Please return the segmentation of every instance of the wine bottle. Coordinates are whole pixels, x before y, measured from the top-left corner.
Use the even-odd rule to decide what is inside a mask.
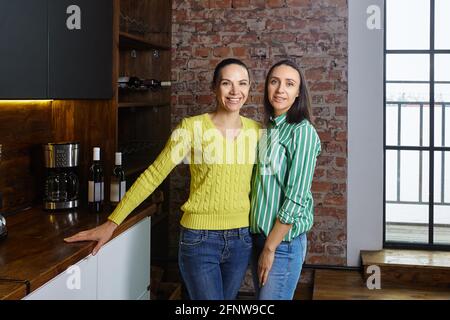
[[[152,90],[155,90],[160,89],[166,87],[170,87],[171,85],[171,81],[161,81],[154,79],[145,79],[141,82],[143,86]]]
[[[110,198],[111,205],[115,206],[121,201],[126,191],[126,184],[124,171],[122,167],[122,153],[118,152],[115,155],[115,167],[114,167],[111,179]]]
[[[97,213],[103,211],[104,189],[104,181],[103,170],[102,166],[100,162],[100,147],[93,147],[93,163],[90,168],[88,186],[88,200],[89,208],[90,212]]]
[[[118,82],[118,87],[122,89],[126,89],[128,86],[128,82],[129,84],[130,77],[124,76],[123,77],[119,77]]]
[[[136,77],[130,77],[129,79],[128,86],[131,88],[137,89],[141,89],[143,86],[142,80],[140,78]]]
[[[140,78],[133,76],[130,77],[126,76],[122,76],[124,77],[119,77],[118,82],[118,87],[121,89],[145,89],[145,85],[144,87],[143,82]]]

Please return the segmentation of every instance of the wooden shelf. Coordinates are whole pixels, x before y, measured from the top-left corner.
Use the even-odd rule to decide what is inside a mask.
[[[127,160],[127,164],[124,168],[124,172],[126,177],[140,173],[147,169],[150,164],[149,161],[147,162],[141,159],[129,159]]]
[[[153,215],[151,219],[151,226],[153,227],[157,225],[161,222],[166,218],[168,217],[168,214],[163,212],[164,213],[162,213],[158,215]]]
[[[168,50],[172,49],[169,46],[158,44],[153,43],[147,40],[142,37],[124,32],[121,31],[119,34],[119,45],[121,48],[125,48],[139,50],[149,50],[153,49],[160,50]]]
[[[160,141],[159,143],[155,143],[154,148],[156,149],[147,151],[145,155],[144,154],[134,155],[130,155],[124,156],[124,162],[123,166],[124,172],[126,177],[136,174],[140,173],[147,169],[150,165],[156,158],[163,146]]]
[[[158,108],[167,107],[170,105],[166,104],[154,104],[147,102],[119,102],[118,105],[119,108],[133,108],[137,107],[152,108]]]

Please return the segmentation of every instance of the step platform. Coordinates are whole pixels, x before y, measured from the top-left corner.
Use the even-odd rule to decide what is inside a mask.
[[[401,285],[413,285],[432,287],[440,287],[450,290],[450,252],[444,251],[405,250],[385,249],[377,251],[361,251],[361,261],[364,268],[364,276],[366,280],[371,274],[366,271],[369,266],[376,266],[380,267],[382,283],[386,284]]]
[[[408,286],[403,287],[395,284],[385,284],[381,283],[381,289],[369,289],[364,278],[363,274],[357,271],[327,270],[316,270],[314,279],[313,300],[450,300],[450,291],[445,288],[439,287]]]

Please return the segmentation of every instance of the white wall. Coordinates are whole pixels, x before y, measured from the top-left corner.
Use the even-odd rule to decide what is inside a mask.
[[[376,250],[382,248],[383,213],[383,53],[383,10],[384,0],[349,0],[349,71],[348,122],[348,192],[347,243],[347,264],[351,266],[359,265],[360,250]],[[367,8],[372,5],[380,7],[381,28],[372,30],[367,27],[367,20],[371,15],[367,13]]]

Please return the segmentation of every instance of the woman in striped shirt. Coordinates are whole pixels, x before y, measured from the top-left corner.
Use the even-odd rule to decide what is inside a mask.
[[[308,91],[304,75],[296,63],[288,60],[283,60],[274,65],[270,70],[266,79],[264,101],[267,129],[261,138],[258,148],[258,160],[253,174],[251,201],[251,230],[254,242],[253,271],[255,286],[258,299],[278,299],[287,300],[292,299],[299,279],[307,248],[306,233],[313,226],[313,202],[311,187],[317,157],[321,149],[319,137],[310,120],[310,104]]]

